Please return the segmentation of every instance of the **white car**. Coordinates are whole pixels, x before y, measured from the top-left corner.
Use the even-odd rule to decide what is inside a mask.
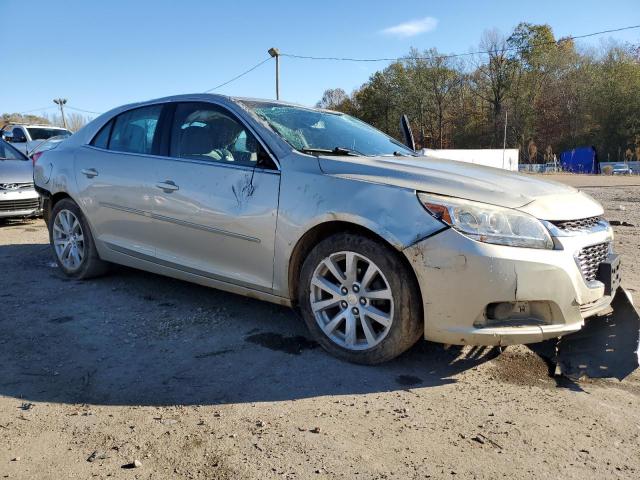
[[[612,174],[615,175],[627,175],[631,174],[631,170],[629,166],[627,164],[623,163],[616,163],[618,164],[614,164]]]
[[[4,127],[3,132],[3,137],[24,154],[29,155],[37,149],[40,145],[53,137],[64,138],[68,137],[73,134],[68,130],[63,128],[47,125],[33,125],[15,124]]]
[[[33,179],[33,164],[26,156],[6,142],[0,139],[0,219],[20,217],[24,218],[38,216],[41,212],[41,199],[34,188]]]

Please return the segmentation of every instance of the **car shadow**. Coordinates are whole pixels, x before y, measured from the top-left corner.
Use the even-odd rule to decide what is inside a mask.
[[[290,309],[164,277],[117,266],[109,275],[88,281],[69,280],[58,269],[46,244],[0,245],[0,263],[3,271],[13,273],[1,276],[0,298],[4,307],[0,320],[0,394],[32,401],[121,405],[193,405],[291,400],[327,395],[343,395],[404,390],[416,387],[431,387],[455,382],[455,375],[498,356],[498,349],[449,347],[421,341],[404,355],[383,365],[369,367],[342,362],[325,353],[309,336],[303,323]]]

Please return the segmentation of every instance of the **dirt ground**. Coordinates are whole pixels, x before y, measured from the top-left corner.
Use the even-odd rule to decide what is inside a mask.
[[[520,346],[503,350],[449,348],[423,342],[393,362],[377,367],[350,366],[327,355],[309,339],[302,323],[287,309],[206,288],[125,268],[115,268],[110,275],[89,282],[68,281],[54,265],[42,220],[0,224],[0,479],[124,478],[129,479],[343,478],[348,479],[497,478],[640,478],[640,373],[634,372],[624,380],[594,379],[575,382],[549,375],[549,365],[532,349]],[[608,219],[633,225],[615,225],[617,250],[624,256],[624,285],[640,300],[640,180],[560,175],[545,177],[581,186],[605,205]]]

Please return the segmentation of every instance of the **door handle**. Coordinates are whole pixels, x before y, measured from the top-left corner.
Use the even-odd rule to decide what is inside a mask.
[[[82,169],[81,172],[83,174],[87,177],[90,178],[94,178],[92,177],[98,176],[98,172],[93,168],[88,168],[90,169]]]
[[[164,182],[160,182],[156,184],[156,187],[162,190],[166,193],[170,193],[174,191],[179,190],[179,188],[173,181],[169,180],[168,180]]]

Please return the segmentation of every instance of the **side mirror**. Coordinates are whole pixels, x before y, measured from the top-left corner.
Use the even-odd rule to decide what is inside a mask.
[[[11,132],[4,132],[2,133],[2,137],[5,141],[9,142],[12,142],[13,140],[13,136]]]
[[[406,114],[402,114],[400,121],[400,127],[402,132],[405,139],[405,145],[412,150],[415,151],[416,147],[415,142],[410,123],[408,116]]]

